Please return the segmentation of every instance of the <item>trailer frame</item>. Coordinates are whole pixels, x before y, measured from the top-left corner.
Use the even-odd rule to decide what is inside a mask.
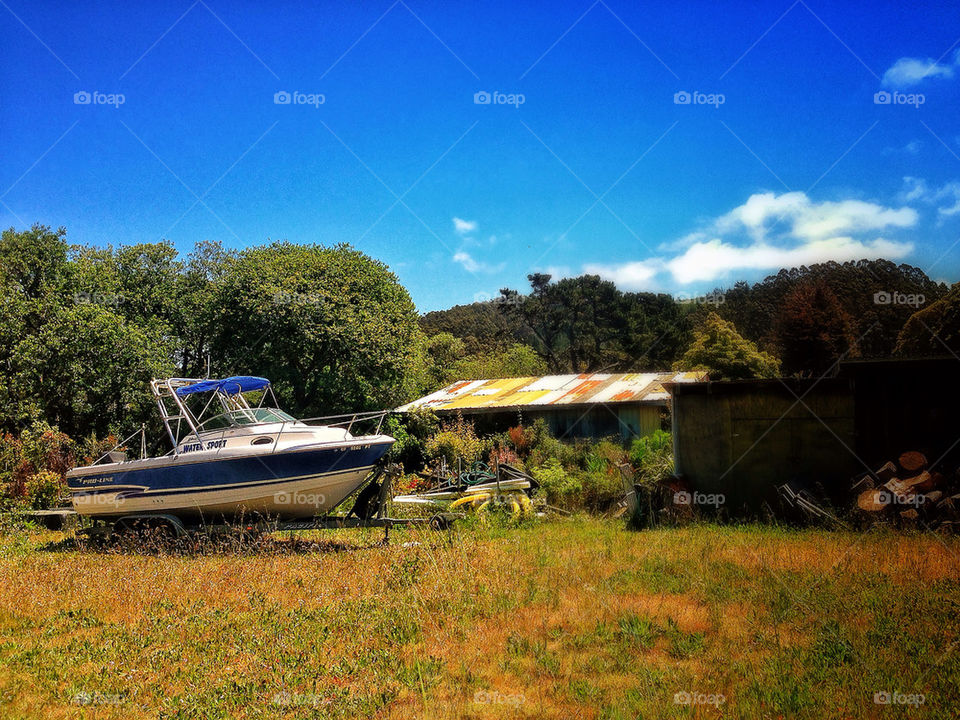
[[[79,531],[91,539],[109,540],[125,532],[165,528],[172,538],[179,539],[198,533],[230,533],[239,530],[263,533],[360,528],[384,528],[384,544],[389,543],[390,528],[429,525],[436,530],[448,529],[462,514],[440,512],[429,517],[397,518],[388,516],[387,509],[395,469],[381,467],[376,468],[362,487],[349,514],[329,514],[294,520],[275,520],[257,518],[252,522],[244,522],[241,516],[237,522],[187,522],[173,513],[138,513],[105,519],[91,518],[92,526]],[[375,492],[375,503],[370,505]]]

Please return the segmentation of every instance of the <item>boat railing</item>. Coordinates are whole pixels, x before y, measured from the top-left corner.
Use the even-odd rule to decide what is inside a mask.
[[[143,423],[140,428],[121,441],[117,443],[111,448],[98,457],[91,465],[97,465],[106,458],[113,459],[115,453],[119,451],[123,448],[123,453],[125,456],[125,451],[128,443],[139,434],[141,441],[141,448],[140,459],[146,458],[146,427]]]
[[[352,435],[355,428],[373,430],[355,438],[360,439],[366,435],[380,435],[386,417],[392,410],[373,411],[303,418],[264,423],[272,425],[279,424],[280,428],[269,433],[259,433],[252,429],[248,432],[237,432],[238,427],[227,427],[211,432],[200,431],[198,442],[208,443],[219,440],[225,442],[215,449],[218,455],[226,446],[226,440],[261,437],[273,437],[273,453],[284,435],[302,431],[305,425],[311,428],[321,427],[342,428],[346,434]],[[187,437],[180,442],[188,441]],[[176,450],[171,452],[179,454]]]

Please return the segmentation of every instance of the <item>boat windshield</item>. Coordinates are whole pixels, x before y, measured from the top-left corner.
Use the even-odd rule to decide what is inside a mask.
[[[216,430],[270,423],[288,422],[295,421],[293,417],[279,409],[271,408],[253,408],[247,409],[230,411],[214,417],[201,424],[199,431]]]

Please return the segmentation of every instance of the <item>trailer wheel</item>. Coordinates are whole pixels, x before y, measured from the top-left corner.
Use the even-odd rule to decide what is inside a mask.
[[[449,513],[440,513],[430,517],[430,526],[433,530],[438,531],[449,530],[452,526],[456,516]]]
[[[139,542],[157,542],[163,544],[184,537],[187,533],[183,525],[176,516],[168,515],[146,515],[142,516],[129,516],[118,519],[113,525],[113,535],[119,538]]]

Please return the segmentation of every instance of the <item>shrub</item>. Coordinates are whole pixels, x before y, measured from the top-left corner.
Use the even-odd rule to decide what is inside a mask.
[[[556,459],[564,466],[571,467],[577,465],[577,452],[575,448],[558,440],[551,435],[548,424],[542,419],[537,419],[531,429],[531,436],[530,449],[527,459],[527,467],[537,467],[543,465],[551,458]]]
[[[511,443],[518,453],[526,453],[535,440],[534,434],[532,430],[521,425],[517,425],[508,429],[507,433]]]
[[[508,464],[520,470],[524,470],[524,463],[517,453],[507,447],[499,446],[491,448],[488,458],[491,469],[498,465]]]
[[[618,469],[611,467],[601,472],[585,472],[580,475],[581,492],[580,501],[586,510],[597,513],[607,512],[614,505],[620,501],[624,495],[623,482]]]
[[[671,434],[662,430],[658,430],[652,434],[634,439],[630,449],[630,461],[635,471],[635,481],[648,488],[652,488],[672,474],[674,469],[673,459],[672,438]]]
[[[57,503],[65,493],[65,472],[75,465],[75,443],[65,434],[45,423],[35,422],[21,433],[19,438],[7,433],[0,438],[0,492],[7,504],[27,505],[35,509],[46,509]]]
[[[548,503],[560,506],[571,506],[574,497],[582,492],[583,488],[579,479],[567,473],[557,458],[550,458],[532,472],[533,477],[537,480],[546,496]]]
[[[68,497],[67,488],[64,476],[51,470],[42,470],[28,477],[25,484],[25,495],[23,499],[26,505],[32,509],[47,509],[59,506]]]
[[[396,442],[388,452],[386,461],[400,463],[407,471],[422,468],[427,459],[427,451],[425,447],[425,438],[439,430],[439,422],[432,410],[424,408],[416,408],[406,413],[391,415],[386,419],[383,432],[395,438]]]
[[[427,438],[425,445],[427,456],[432,460],[446,459],[448,467],[456,468],[458,458],[462,459],[465,464],[470,464],[480,459],[483,449],[483,443],[477,436],[472,422],[465,421],[459,414],[454,421],[445,423],[441,427],[440,431]]]

